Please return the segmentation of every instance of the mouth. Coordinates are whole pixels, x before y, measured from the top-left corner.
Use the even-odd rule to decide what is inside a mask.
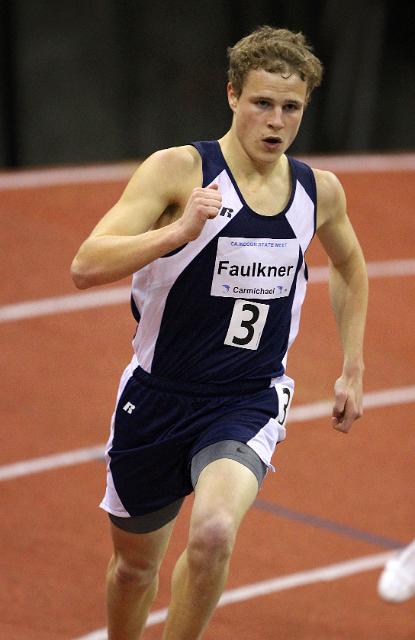
[[[268,136],[264,138],[263,137],[263,141],[267,147],[271,149],[275,149],[282,143],[282,139],[278,136]]]

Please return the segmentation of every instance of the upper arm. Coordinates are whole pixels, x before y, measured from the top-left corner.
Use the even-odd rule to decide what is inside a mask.
[[[341,183],[333,173],[326,171],[314,170],[316,179],[318,200],[317,207],[318,214],[317,221],[317,235],[331,262],[336,266],[346,263],[351,256],[361,252],[359,243],[347,213],[346,197]]]
[[[201,175],[200,156],[194,148],[188,146],[171,148],[158,151],[147,158],[138,168],[130,180],[120,198],[112,208],[106,213],[93,230],[90,237],[95,237],[103,235],[137,235],[149,230],[170,206],[181,206],[186,197],[197,184],[199,172]]]

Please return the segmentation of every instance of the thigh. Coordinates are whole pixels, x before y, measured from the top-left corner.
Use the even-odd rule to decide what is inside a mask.
[[[258,491],[258,481],[256,475],[246,466],[235,460],[227,458],[221,458],[213,461],[203,468],[195,488],[195,497],[191,519],[191,526],[197,526],[201,521],[213,517],[224,518],[236,531],[246,513],[256,498]]]
[[[267,466],[261,459],[257,453],[248,445],[236,440],[221,440],[205,447],[193,456],[191,464],[191,477],[193,488],[197,484],[200,474],[206,466],[215,460],[225,458],[235,460],[250,469],[257,479],[258,487],[261,487],[267,472]]]
[[[150,512],[144,515],[125,517],[121,517],[108,513],[109,518],[114,525],[128,532],[140,534],[141,533],[147,533],[155,531],[161,528],[166,524],[176,518],[184,501],[184,497],[173,502],[158,510]]]
[[[155,531],[144,533],[133,533],[120,528],[111,522],[111,534],[115,558],[131,566],[138,567],[145,569],[157,569],[163,558],[167,548],[173,529],[175,520],[173,520]]]

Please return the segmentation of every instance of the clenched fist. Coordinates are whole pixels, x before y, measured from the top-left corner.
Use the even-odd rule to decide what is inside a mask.
[[[200,187],[193,189],[179,222],[184,236],[187,242],[194,240],[199,236],[207,220],[215,218],[218,214],[221,208],[222,199],[219,191],[218,184],[213,184],[204,188]]]

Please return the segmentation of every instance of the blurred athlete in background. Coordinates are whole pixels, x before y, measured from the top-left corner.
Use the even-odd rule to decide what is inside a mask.
[[[378,580],[378,592],[381,598],[388,602],[395,603],[399,603],[404,602],[415,596],[415,540],[414,540],[402,550],[391,558],[386,564]]]

